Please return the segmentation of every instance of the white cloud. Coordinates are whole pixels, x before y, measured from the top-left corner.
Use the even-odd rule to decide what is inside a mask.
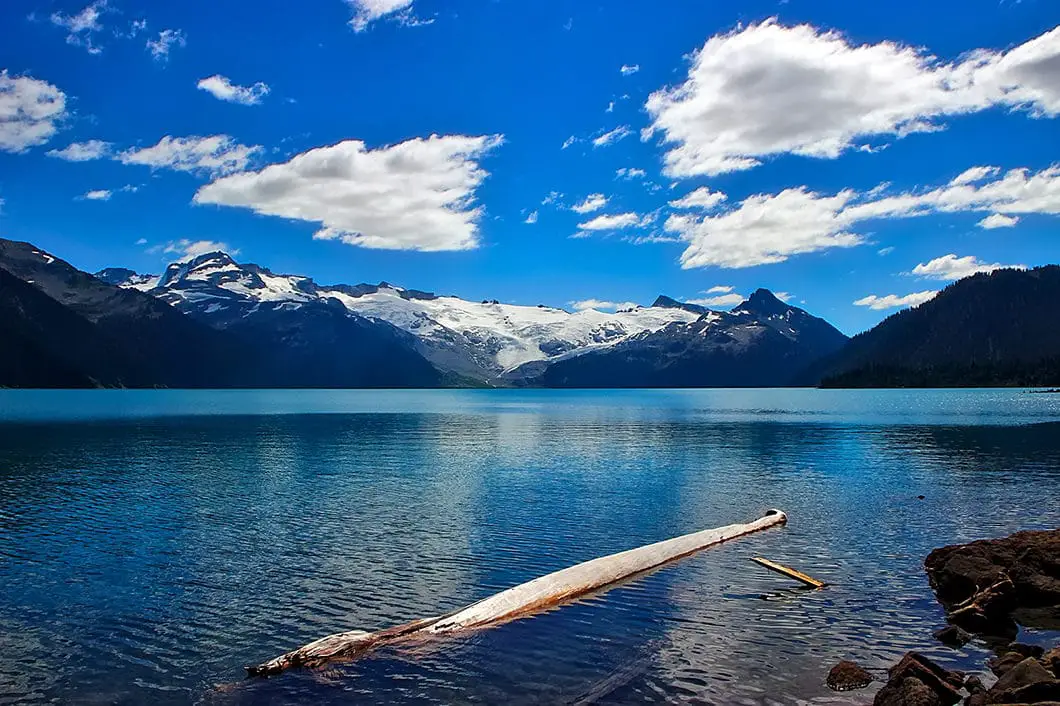
[[[782,291],[772,293],[775,297],[783,302],[787,303],[794,298],[794,294],[788,292]]]
[[[854,305],[868,307],[874,310],[880,310],[918,306],[935,297],[939,293],[933,290],[929,290],[901,296],[891,294],[883,296],[870,295],[853,302]]]
[[[994,177],[1000,172],[999,168],[995,166],[976,166],[966,170],[950,181],[950,185],[961,185],[974,183],[989,177]]]
[[[53,84],[27,76],[10,77],[4,69],[0,74],[0,151],[20,153],[32,147],[46,143],[57,131],[59,123],[67,117],[65,94]]]
[[[993,229],[1013,227],[1019,222],[1019,217],[1015,216],[1008,216],[998,213],[994,213],[980,220],[976,225],[981,228],[986,229]]]
[[[605,109],[605,113],[611,113],[614,111],[615,103],[614,101],[609,101],[607,108]]]
[[[788,153],[817,158],[835,158],[871,137],[897,137],[945,129],[945,118],[1000,106],[1028,112],[1032,117],[1051,117],[1060,112],[1060,83],[1056,79],[1060,48],[1060,26],[1005,53],[978,49],[952,64],[942,62],[920,50],[893,42],[856,45],[839,34],[804,25],[787,27],[771,20],[710,38],[693,56],[686,82],[653,92],[645,105],[653,123],[641,135],[646,139],[658,132],[669,146],[665,159],[665,174],[675,177],[714,175],[753,168],[765,158]]]
[[[639,178],[645,178],[646,174],[645,170],[638,168],[627,168],[623,167],[616,170],[616,178],[627,180],[631,180]]]
[[[85,200],[100,200],[105,201],[110,199],[112,194],[111,190],[90,190],[78,198]]]
[[[593,212],[603,208],[607,204],[609,199],[601,193],[594,193],[589,195],[581,202],[571,206],[571,210],[577,213],[582,214]]]
[[[629,65],[623,64],[620,69],[620,73],[624,76],[628,76],[634,74],[640,70],[640,66],[636,64]]]
[[[534,224],[538,222],[538,211],[534,209],[526,218],[524,223],[529,224]]]
[[[1026,269],[1025,265],[1003,265],[999,263],[988,264],[980,261],[974,256],[959,257],[951,253],[918,265],[908,274],[926,279],[930,279],[942,281],[951,281],[967,277],[980,272],[990,272],[1002,268]]]
[[[186,47],[186,39],[182,30],[165,29],[159,32],[158,38],[154,40],[147,40],[146,47],[150,52],[153,58],[158,61],[166,61],[172,48],[177,47]]]
[[[866,238],[854,230],[859,223],[879,219],[907,218],[939,213],[984,212],[1008,214],[1039,213],[1060,215],[1060,164],[1033,173],[1022,169],[1013,169],[994,179],[973,184],[952,184],[932,190],[885,195],[885,190],[876,189],[860,194],[848,189],[829,196],[815,193],[804,187],[791,188],[776,194],[751,196],[726,211],[711,215],[673,214],[666,221],[665,228],[690,243],[680,258],[683,268],[715,266],[737,268],[784,261],[793,255],[854,246],[864,243]]]
[[[143,148],[133,148],[122,152],[115,157],[124,164],[134,164],[202,174],[219,175],[245,170],[252,159],[263,150],[257,146],[249,147],[237,143],[228,135],[216,135],[207,137],[193,136],[178,138],[165,136],[154,146]]]
[[[572,135],[562,143],[561,150],[565,150],[574,144],[578,139]]]
[[[583,311],[591,309],[600,310],[622,310],[635,308],[639,305],[634,302],[616,302],[594,299],[586,299],[588,300],[573,301],[569,303],[576,311]]]
[[[433,19],[424,20],[415,17],[412,12],[413,8],[413,0],[345,0],[355,14],[349,22],[350,26],[357,32],[365,31],[369,25],[377,20],[392,16],[404,26],[419,26],[433,23]]]
[[[551,191],[541,202],[542,205],[550,205],[558,203],[559,201],[564,195],[563,193],[556,191]]]
[[[736,306],[744,301],[745,297],[738,293],[729,293],[710,297],[695,299],[690,299],[687,303],[703,306],[720,308]]]
[[[652,221],[650,216],[641,217],[637,214],[632,212],[617,214],[607,214],[598,216],[586,222],[577,224],[580,231],[587,231],[616,230],[641,225],[647,225]]]
[[[671,207],[677,209],[701,209],[705,211],[713,209],[726,200],[727,196],[721,192],[712,192],[708,187],[699,187],[682,198],[668,202]]]
[[[227,243],[218,241],[206,240],[193,241],[189,239],[181,239],[149,248],[148,253],[161,253],[171,255],[178,255],[178,261],[189,260],[201,255],[213,252],[223,252],[233,256],[239,253],[239,249],[230,249]]]
[[[733,286],[723,285],[718,285],[712,287],[705,291],[705,293],[710,294],[716,294],[729,293],[733,292],[734,288]]]
[[[891,246],[887,246],[878,250],[877,254],[881,256],[885,256],[890,254],[895,251],[895,247]]]
[[[432,135],[370,150],[361,140],[350,140],[310,150],[256,172],[246,172],[224,177],[198,189],[193,202],[247,208],[261,214],[318,223],[322,226],[314,235],[314,239],[338,240],[351,245],[381,249],[431,251],[472,249],[478,246],[478,222],[484,211],[475,201],[475,191],[488,174],[477,161],[502,143],[501,136]]]
[[[66,42],[71,45],[84,47],[90,54],[101,54],[101,48],[93,44],[93,35],[103,29],[99,21],[100,16],[108,9],[107,0],[97,0],[84,8],[78,13],[74,15],[66,15],[60,12],[56,12],[51,15],[51,22],[67,30]]]
[[[198,81],[197,87],[208,92],[219,100],[245,105],[255,105],[260,104],[262,98],[270,92],[269,86],[262,82],[257,82],[249,86],[242,86],[234,84],[227,77],[220,75],[215,75]]]
[[[607,146],[615,142],[619,141],[632,134],[628,126],[623,125],[604,133],[593,139],[592,144],[596,148]]]
[[[81,143],[72,143],[61,150],[52,149],[45,153],[49,156],[73,162],[80,162],[96,160],[110,155],[112,147],[111,143],[99,140],[89,140]]]
[[[144,245],[148,242],[146,238],[141,237],[136,241],[136,245]]]

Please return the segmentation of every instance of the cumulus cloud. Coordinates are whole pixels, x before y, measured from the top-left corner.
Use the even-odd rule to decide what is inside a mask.
[[[609,199],[601,193],[594,193],[587,196],[583,201],[571,206],[571,210],[577,213],[582,214],[593,212],[603,208],[607,204]]]
[[[883,296],[870,295],[852,302],[856,306],[868,307],[874,310],[880,310],[918,306],[935,297],[939,292],[932,290],[928,290],[902,296],[891,294]]]
[[[909,134],[944,129],[946,118],[999,106],[1024,111],[1033,117],[1052,117],[1060,113],[1060,84],[1055,77],[1060,54],[1060,26],[1006,52],[977,50],[952,63],[945,63],[919,49],[888,41],[857,46],[836,32],[821,30],[810,25],[784,26],[770,20],[711,37],[693,56],[685,82],[653,92],[645,105],[652,123],[641,135],[647,139],[658,132],[669,147],[665,157],[665,174],[675,177],[719,174],[753,168],[766,158],[787,153],[816,158],[834,158],[861,145],[864,138],[900,138]]]
[[[733,286],[723,285],[718,285],[712,287],[705,291],[706,294],[718,294],[729,293],[733,292],[734,288]]]
[[[577,141],[576,137],[572,135],[563,142],[561,146],[561,150],[565,150],[571,146]]]
[[[370,150],[361,140],[350,140],[310,150],[256,172],[245,172],[224,177],[198,189],[193,202],[247,208],[257,213],[321,224],[313,238],[335,240],[365,248],[432,251],[473,249],[478,246],[478,223],[484,211],[475,201],[476,189],[489,174],[479,165],[479,160],[503,142],[501,136],[432,135]]]
[[[628,76],[634,74],[640,70],[640,66],[636,64],[629,65],[625,64],[620,67],[620,73],[624,76]]]
[[[998,269],[1007,268],[1026,269],[1025,265],[1004,265],[1000,263],[986,263],[979,260],[974,256],[959,257],[951,253],[918,265],[908,274],[926,279],[930,279],[942,281],[951,281],[967,277],[980,272],[991,272]]]
[[[1019,222],[1019,217],[1015,216],[1008,216],[999,213],[995,213],[988,216],[977,222],[977,226],[984,229],[993,229],[1013,227]]]
[[[216,135],[207,137],[193,136],[178,138],[165,136],[154,146],[143,148],[133,148],[117,154],[116,159],[127,165],[142,165],[154,168],[164,168],[200,174],[219,175],[245,170],[252,159],[263,150],[257,146],[249,147],[238,143],[226,135]]]
[[[150,248],[147,252],[153,254],[159,253],[178,256],[177,261],[189,260],[201,255],[213,252],[224,252],[234,256],[239,253],[239,249],[230,249],[227,243],[213,240],[200,240],[180,239]]]
[[[631,132],[628,126],[623,125],[601,134],[592,140],[594,148],[604,147],[619,141],[630,135]]]
[[[674,214],[667,219],[665,228],[690,243],[680,258],[683,268],[715,266],[727,268],[739,268],[784,261],[794,255],[859,245],[867,239],[855,229],[860,223],[880,219],[900,219],[942,213],[985,212],[1009,215],[1029,213],[1060,214],[1060,164],[1033,173],[1026,169],[1013,169],[994,178],[974,183],[951,184],[933,190],[904,192],[891,195],[878,188],[861,194],[849,189],[830,195],[819,194],[802,187],[789,188],[777,194],[750,196],[728,210],[705,215],[688,213]]]
[[[598,310],[622,310],[635,308],[639,305],[634,302],[617,302],[595,299],[586,299],[588,300],[573,301],[569,303],[576,311],[583,311],[591,309]]]
[[[638,168],[627,168],[623,167],[616,170],[616,178],[626,180],[631,180],[641,178],[645,178],[646,174],[645,170]]]
[[[57,131],[59,123],[67,117],[65,94],[55,86],[45,81],[26,76],[10,76],[4,69],[0,74],[0,151],[21,153],[32,147],[46,143]]]
[[[67,15],[60,12],[53,13],[50,18],[52,23],[67,30],[66,42],[71,45],[84,47],[90,54],[99,54],[103,50],[93,43],[94,34],[104,29],[98,19],[108,8],[106,0],[97,0],[84,8],[75,15]]]
[[[996,176],[999,172],[999,168],[994,166],[976,166],[966,170],[950,181],[950,185],[958,185],[971,184],[982,180],[986,178]]]
[[[633,212],[625,212],[627,213],[601,215],[582,223],[577,224],[580,231],[593,231],[616,230],[637,226],[647,225],[651,223],[653,219],[650,215],[642,217]]]
[[[84,142],[75,142],[60,150],[53,149],[45,153],[49,156],[73,162],[80,162],[96,160],[110,155],[112,148],[111,143],[99,140],[89,140]]]
[[[727,196],[721,192],[712,192],[708,187],[699,187],[682,198],[668,202],[671,207],[677,209],[696,209],[709,210],[713,209],[726,200]]]
[[[100,200],[105,201],[110,199],[112,195],[112,191],[108,190],[90,190],[78,198],[85,200],[93,200],[97,201]]]
[[[269,86],[262,82],[257,82],[249,86],[242,86],[234,84],[227,77],[220,75],[215,75],[198,81],[197,87],[209,93],[219,100],[245,105],[259,105],[262,98],[270,92]]]
[[[419,19],[413,13],[413,0],[346,0],[354,14],[349,23],[356,33],[364,31],[375,21],[386,18],[394,18],[404,26],[419,26],[433,23],[433,19]]]
[[[539,211],[535,210],[528,214],[524,222],[524,223],[529,224],[534,224],[538,222],[538,212]]]
[[[714,308],[733,307],[743,302],[745,297],[738,293],[729,293],[727,294],[720,294],[709,297],[694,299],[690,299],[687,303]]]
[[[146,41],[146,47],[156,61],[167,61],[171,50],[176,47],[182,48],[186,46],[186,39],[182,30],[165,29],[159,32],[157,39]]]

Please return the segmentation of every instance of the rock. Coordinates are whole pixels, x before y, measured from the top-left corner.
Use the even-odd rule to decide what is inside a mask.
[[[1012,668],[1025,659],[1027,657],[1017,652],[1006,652],[999,656],[991,658],[987,661],[987,665],[994,674],[1000,678]]]
[[[969,675],[964,682],[964,688],[971,694],[985,693],[986,691],[985,687],[979,677],[975,675]]]
[[[986,706],[989,702],[987,694],[984,692],[978,692],[968,697],[964,702],[964,706]]]
[[[1040,658],[1044,655],[1044,650],[1041,646],[1015,642],[1011,643],[1005,648],[1007,652],[1014,652],[1026,657],[1032,657],[1036,659]]]
[[[1060,645],[1048,651],[1041,656],[1040,661],[1046,668],[1051,670],[1055,677],[1060,678]]]
[[[873,706],[948,706],[957,702],[944,700],[933,690],[915,677],[910,677],[897,681],[889,681],[876,695],[873,702]]]
[[[1055,679],[1053,674],[1033,657],[1027,657],[1004,673],[988,692],[990,702],[998,704],[1036,703],[1042,701],[1060,699],[1060,680]]]
[[[827,686],[836,691],[845,691],[858,689],[866,687],[873,681],[873,677],[859,665],[851,661],[842,660],[831,669],[826,679]]]
[[[944,547],[931,552],[924,563],[933,589],[953,621],[974,632],[1014,636],[1015,625],[1010,616],[1018,608],[1048,608],[1042,615],[1043,620],[1060,615],[1060,530],[1018,532],[1005,538]]]
[[[955,648],[961,647],[967,643],[972,639],[972,635],[958,626],[950,625],[935,632],[933,635],[938,641],[947,646]]]
[[[960,700],[964,677],[960,672],[945,670],[918,653],[908,652],[899,663],[890,669],[888,683],[878,692],[874,702],[877,706],[951,706]]]

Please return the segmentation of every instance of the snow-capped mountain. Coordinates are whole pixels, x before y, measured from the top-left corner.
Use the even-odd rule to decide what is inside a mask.
[[[606,347],[677,323],[688,324],[713,314],[660,297],[661,305],[608,313],[590,309],[573,313],[553,307],[502,304],[496,301],[476,302],[394,286],[387,283],[323,286],[304,276],[276,274],[258,265],[237,263],[226,253],[214,252],[171,264],[160,276],[142,275],[113,267],[96,275],[112,284],[147,292],[216,327],[225,329],[250,316],[260,316],[267,311],[294,311],[308,304],[340,307],[352,316],[387,323],[412,336],[417,350],[442,371],[490,383],[516,380],[538,374],[551,362]]]
[[[675,322],[661,329],[631,337],[605,350],[595,351],[571,360],[558,361],[544,372],[538,383],[555,387],[611,387],[617,379],[629,387],[682,387],[784,386],[792,384],[809,364],[840,349],[848,338],[827,322],[779,300],[768,290],[760,289],[729,312],[707,311],[693,322]]]

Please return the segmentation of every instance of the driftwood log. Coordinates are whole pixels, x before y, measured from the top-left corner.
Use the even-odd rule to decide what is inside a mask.
[[[769,510],[763,517],[752,522],[705,530],[584,562],[513,587],[447,615],[422,619],[375,632],[351,631],[331,635],[258,665],[245,667],[249,675],[260,676],[276,674],[290,668],[319,666],[331,660],[355,658],[380,645],[427,638],[446,633],[483,627],[519,618],[618,582],[626,578],[687,556],[707,547],[732,539],[786,523],[787,517],[781,510]]]

